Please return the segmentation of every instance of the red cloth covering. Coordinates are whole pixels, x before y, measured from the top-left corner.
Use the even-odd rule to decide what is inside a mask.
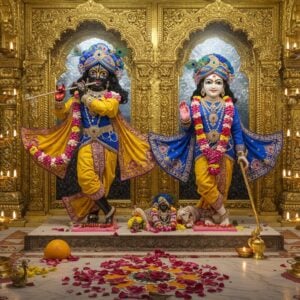
[[[118,225],[115,223],[113,224],[82,224],[74,225],[71,230],[71,232],[114,232],[118,229]]]

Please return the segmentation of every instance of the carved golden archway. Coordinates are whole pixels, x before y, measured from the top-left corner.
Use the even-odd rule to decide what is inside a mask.
[[[26,84],[25,88],[29,94],[41,94],[53,89],[55,76],[60,75],[64,67],[57,67],[57,61],[62,63],[76,38],[80,26],[85,23],[92,22],[99,24],[109,32],[116,32],[132,52],[132,58],[131,67],[134,74],[132,82],[131,102],[132,106],[132,118],[135,127],[144,132],[149,132],[149,113],[151,90],[149,72],[144,71],[152,61],[152,45],[149,32],[147,16],[147,6],[143,5],[139,8],[126,9],[120,8],[107,8],[90,0],[74,8],[70,7],[65,7],[58,10],[41,5],[29,5],[26,9],[31,21],[26,31],[27,45],[25,52]],[[24,177],[28,180],[30,187],[29,194],[30,200],[28,204],[29,214],[38,214],[49,211],[55,192],[53,192],[55,179],[52,175],[47,174],[25,157],[24,163],[27,171]],[[41,127],[46,128],[53,125],[52,109],[53,105],[52,100],[53,96],[49,96],[30,103],[24,101],[22,110],[28,112],[23,118],[23,124],[28,127]],[[133,181],[131,189],[132,195],[131,200],[117,202],[117,206],[128,207],[135,203],[142,205],[148,202],[151,197],[150,174]],[[69,38],[63,42],[62,38],[67,30]],[[63,22],[61,16],[64,16]]]
[[[176,0],[171,3],[163,0],[141,1],[130,0],[126,3],[115,1],[110,1],[104,5],[98,4],[99,0],[79,1],[73,4],[69,1],[47,4],[40,0],[10,1],[10,6],[16,7],[20,18],[18,22],[8,21],[7,24],[12,24],[20,31],[18,24],[25,24],[24,33],[20,33],[18,50],[24,73],[21,89],[27,94],[39,94],[51,90],[54,83],[53,74],[54,65],[50,58],[54,54],[62,59],[72,44],[68,44],[84,23],[93,22],[100,24],[109,32],[116,32],[132,51],[132,59],[130,63],[132,83],[131,88],[132,104],[131,119],[134,126],[144,132],[154,131],[164,134],[172,134],[178,132],[178,80],[181,70],[180,59],[185,60],[194,32],[205,32],[211,23],[224,23],[230,26],[232,37],[242,31],[251,47],[249,52],[241,50],[241,57],[250,82],[250,128],[259,133],[273,132],[281,122],[282,109],[278,96],[281,85],[278,71],[281,65],[281,49],[280,14],[283,7],[281,1],[256,2],[252,4],[230,0],[225,3],[218,0],[207,5],[207,1],[192,1],[188,3]],[[28,214],[48,213],[50,200],[53,196],[52,188],[53,178],[30,162],[26,154],[22,152],[22,163],[18,168],[22,169],[21,191],[23,197],[27,200]],[[164,173],[157,170],[132,182],[132,204],[146,206],[152,196],[158,192],[167,192],[178,195],[178,184]],[[34,103],[29,103],[20,96],[20,123],[26,127],[48,127],[52,125],[51,98],[41,98]],[[275,214],[276,198],[282,188],[278,172],[279,163],[277,169],[256,184],[256,198],[259,211]],[[285,17],[290,20],[294,0],[284,1],[284,7],[290,8]],[[67,32],[71,38],[63,44],[62,37]],[[125,201],[121,206],[128,207],[129,201]],[[63,71],[61,67],[57,69],[57,76]]]

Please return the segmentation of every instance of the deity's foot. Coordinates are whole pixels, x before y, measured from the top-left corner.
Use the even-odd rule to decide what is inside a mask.
[[[218,214],[218,213],[212,216],[212,218],[215,224],[218,224],[222,226],[226,226],[230,225],[229,216],[229,214],[227,210],[226,210],[224,214],[222,215]]]
[[[216,225],[215,224],[215,222],[210,218],[205,218],[204,220],[204,224],[208,226]]]
[[[99,221],[99,219],[98,212],[91,212],[93,213],[89,213],[87,216],[87,223],[89,224],[98,223]]]
[[[230,225],[230,222],[228,217],[227,217],[225,218],[224,218],[222,222],[219,224],[222,226],[226,226]]]
[[[113,206],[112,205],[110,211],[106,214],[105,219],[106,217],[105,222],[105,224],[113,224],[114,220],[114,216],[116,211],[116,208]]]

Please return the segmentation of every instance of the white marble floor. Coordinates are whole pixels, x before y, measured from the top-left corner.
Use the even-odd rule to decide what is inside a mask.
[[[287,262],[287,259],[296,254],[300,254],[300,232],[292,228],[275,228],[274,230],[281,233],[286,237],[285,242],[286,251],[274,252],[266,252],[266,259],[262,260],[256,260],[252,258],[239,258],[234,251],[226,252],[189,252],[171,253],[177,255],[178,259],[184,262],[193,262],[201,266],[206,265],[215,266],[220,274],[225,274],[229,276],[229,279],[224,281],[224,288],[221,292],[213,293],[207,292],[204,299],[235,299],[244,300],[248,299],[269,300],[279,300],[300,299],[300,279],[298,283],[285,278],[281,275],[288,270],[290,266]],[[75,268],[89,268],[95,270],[100,270],[100,264],[105,261],[114,260],[118,260],[124,255],[129,254],[120,252],[110,253],[101,252],[87,253],[71,253],[79,257],[79,261],[66,262],[60,263],[55,271],[47,273],[45,277],[38,275],[28,279],[34,285],[23,288],[10,288],[7,283],[0,283],[0,300],[19,300],[43,299],[48,300],[67,299],[122,299],[116,294],[112,294],[111,286],[107,283],[101,285],[102,291],[97,293],[90,291],[85,293],[83,287],[72,286],[72,279]],[[0,232],[0,255],[7,256],[15,255],[10,247],[1,248],[1,241],[10,242],[11,245],[19,243],[20,239],[14,236],[14,232],[19,231],[28,233],[33,231],[33,228],[12,228]],[[22,258],[29,258],[29,265],[43,267],[48,267],[39,260],[43,257],[43,252],[24,252]],[[173,295],[168,296],[156,295],[150,299],[180,299],[172,292]],[[66,285],[62,284],[65,277],[71,278],[70,283]],[[147,254],[137,250],[134,254],[143,257]],[[190,294],[192,299],[201,299],[196,294]],[[139,299],[138,296],[129,299]]]

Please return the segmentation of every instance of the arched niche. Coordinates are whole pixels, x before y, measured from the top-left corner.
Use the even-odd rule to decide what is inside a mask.
[[[218,53],[230,60],[235,70],[236,79],[231,84],[231,88],[238,100],[237,104],[243,124],[248,128],[255,128],[255,118],[253,118],[251,107],[256,106],[256,83],[255,76],[256,72],[255,63],[255,59],[256,55],[252,44],[247,38],[246,34],[241,31],[233,31],[231,27],[225,22],[212,22],[202,30],[192,32],[189,37],[178,50],[177,67],[179,77],[178,92],[178,101],[185,99],[189,101],[195,86],[192,76],[192,71],[187,70],[185,64],[191,59],[198,59],[207,54],[212,53]],[[228,198],[238,202],[248,199],[248,195],[241,172],[236,164]],[[194,199],[199,199],[198,193],[197,195],[194,175],[191,175],[188,183],[183,184],[179,183],[179,199],[189,200]],[[188,92],[182,90],[187,88]]]
[[[55,44],[49,55],[49,85],[54,91],[56,82],[69,86],[80,77],[77,67],[79,60],[80,52],[88,49],[92,45],[99,42],[104,42],[113,49],[122,48],[127,54],[124,58],[125,69],[123,73],[123,82],[121,76],[120,81],[122,87],[129,92],[129,99],[128,103],[121,105],[120,109],[123,113],[126,119],[130,120],[130,77],[132,65],[132,54],[125,41],[121,40],[120,34],[114,31],[107,31],[102,24],[95,22],[83,22],[78,27],[75,32],[72,30],[68,30],[62,34],[61,38]],[[77,182],[76,165],[76,154],[71,162],[66,175],[64,179],[60,179],[51,175],[51,191],[50,208],[62,207],[60,201],[64,196],[69,196],[80,191],[80,188]],[[113,200],[124,199],[130,199],[130,180],[122,182],[119,175],[119,170],[117,170],[117,175],[111,188],[108,198]],[[49,122],[54,125],[57,121],[54,114],[49,114]],[[50,101],[49,104],[51,106],[49,111],[53,111],[54,107],[54,101]],[[71,81],[68,76],[72,79]]]

